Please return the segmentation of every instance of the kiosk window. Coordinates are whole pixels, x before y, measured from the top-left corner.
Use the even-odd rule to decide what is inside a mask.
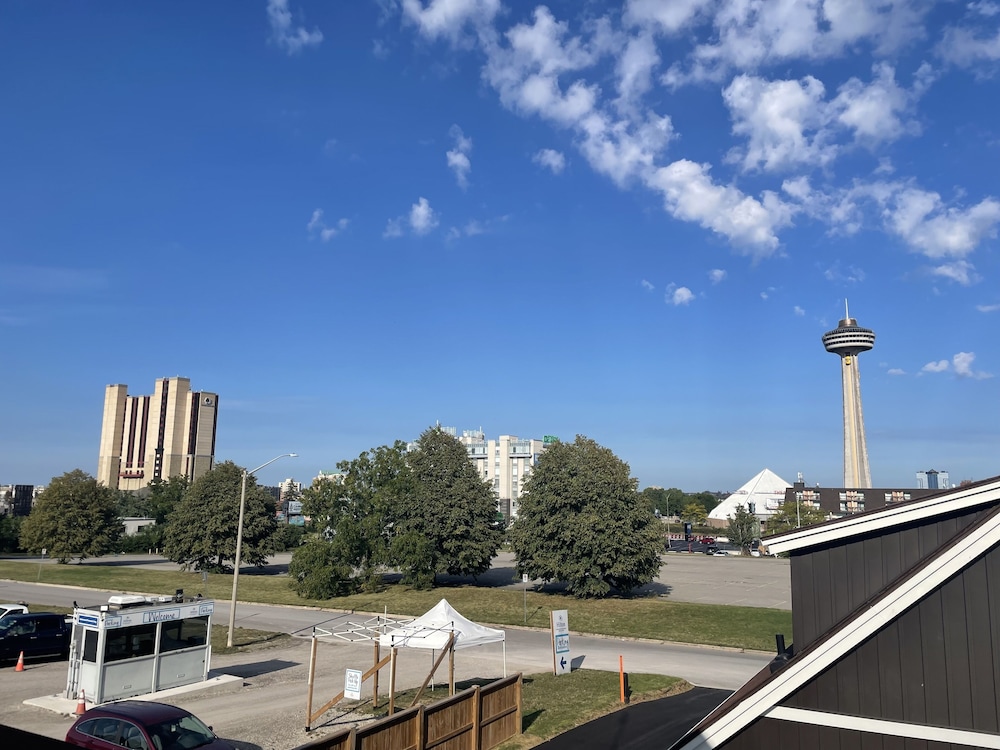
[[[207,643],[208,631],[208,616],[170,621],[161,624],[160,653],[191,647],[203,646]]]
[[[97,662],[98,638],[98,631],[88,630],[84,632],[83,661]]]
[[[156,624],[145,624],[135,626],[108,630],[106,634],[105,654],[104,663],[135,657],[152,655],[155,651],[156,635]]]

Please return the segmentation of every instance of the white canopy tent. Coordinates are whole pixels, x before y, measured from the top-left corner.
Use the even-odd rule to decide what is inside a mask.
[[[451,606],[446,599],[441,599],[439,603],[423,615],[412,621],[379,636],[380,646],[416,648],[434,650],[446,649],[453,633],[455,650],[499,642],[503,644],[503,673],[506,678],[505,631],[478,624],[466,618]]]

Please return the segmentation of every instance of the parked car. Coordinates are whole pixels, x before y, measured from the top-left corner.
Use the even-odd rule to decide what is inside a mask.
[[[106,704],[87,710],[68,730],[65,741],[69,744],[94,750],[186,750],[200,747],[204,750],[235,750],[232,744],[217,737],[209,726],[188,711],[172,705],[147,701],[125,700]]]
[[[68,657],[70,644],[71,627],[63,614],[44,613],[33,613],[10,614],[0,619],[0,660],[16,659],[23,651],[24,657],[59,654]]]
[[[29,610],[27,606],[23,604],[0,603],[0,619],[12,614],[27,614]]]
[[[709,545],[713,545],[716,543],[716,539],[712,537],[708,536],[704,537],[700,540],[702,544]]]

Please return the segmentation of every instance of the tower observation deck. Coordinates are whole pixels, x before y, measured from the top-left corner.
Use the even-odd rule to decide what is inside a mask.
[[[873,349],[876,335],[873,330],[858,326],[856,320],[850,317],[845,299],[845,318],[839,321],[838,327],[824,334],[822,340],[827,351],[838,355],[841,359],[844,435],[844,488],[868,488],[872,487],[868,458],[860,388],[860,376],[857,358],[859,353]]]

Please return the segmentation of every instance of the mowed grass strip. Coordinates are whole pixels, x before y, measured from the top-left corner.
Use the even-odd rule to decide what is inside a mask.
[[[501,750],[518,750],[531,747],[575,727],[624,707],[620,700],[620,686],[618,673],[582,669],[559,677],[544,673],[525,676],[522,681],[523,690],[522,697],[523,706],[522,721],[523,734],[501,745]],[[646,674],[629,674],[630,703],[661,698],[688,690],[692,685],[677,677]],[[378,709],[372,709],[370,701],[359,703],[347,702],[341,707],[368,712],[379,718],[388,715],[388,697],[381,694]],[[442,700],[448,696],[447,684],[438,682],[434,690],[426,689],[419,702],[425,705]],[[410,707],[417,692],[415,688],[395,694],[395,708],[397,712]],[[473,680],[456,683],[456,693],[477,685],[489,684],[489,680]]]
[[[348,611],[415,616],[423,614],[443,598],[472,621],[500,625],[548,628],[550,610],[569,609],[571,631],[627,638],[637,638],[765,651],[773,650],[775,633],[791,635],[792,613],[785,610],[672,602],[655,597],[582,600],[564,594],[532,591],[527,592],[527,620],[525,624],[524,594],[520,591],[465,585],[418,590],[394,583],[382,591],[321,600],[300,599],[289,587],[287,576],[255,575],[244,572],[240,577],[239,600],[274,605],[310,606]],[[229,601],[232,590],[232,574],[209,574],[204,582],[201,573],[126,567],[98,561],[66,565],[0,561],[0,578],[75,586],[127,593],[171,594],[180,587],[189,595],[200,593],[206,598]],[[96,604],[81,596],[81,604]]]

